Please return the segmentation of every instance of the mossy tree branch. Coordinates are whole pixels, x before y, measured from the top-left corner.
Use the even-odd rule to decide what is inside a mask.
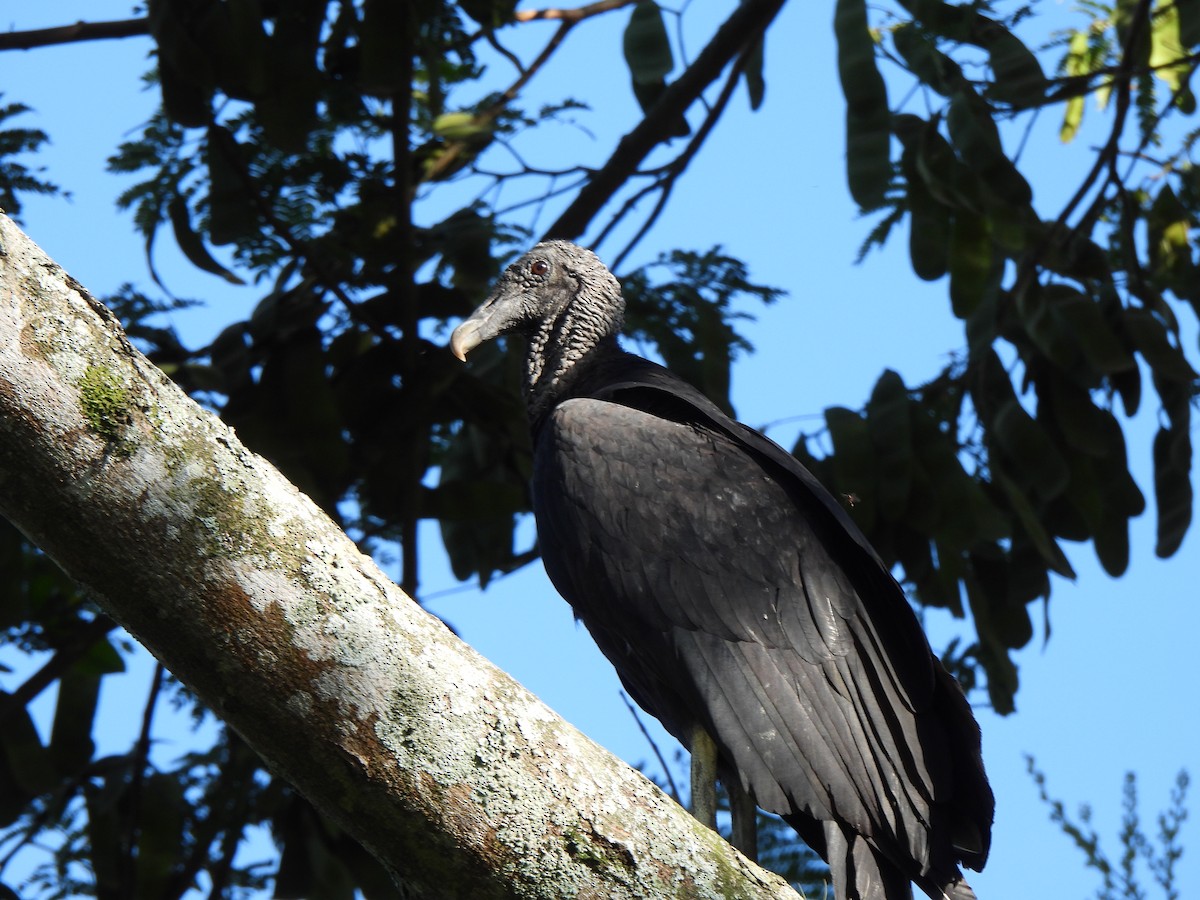
[[[791,896],[790,887],[748,863],[643,778],[579,734],[400,592],[321,511],[214,416],[202,410],[131,345],[108,310],[34,246],[5,216],[0,218],[0,510],[235,729],[281,774],[378,857],[413,896],[464,897]]]

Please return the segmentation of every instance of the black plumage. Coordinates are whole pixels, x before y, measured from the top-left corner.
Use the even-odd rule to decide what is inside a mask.
[[[489,300],[455,330],[450,345],[459,358],[483,341],[513,332],[527,339],[525,391],[534,434],[533,501],[543,559],[551,580],[584,623],[634,699],[687,746],[697,726],[713,737],[723,780],[749,791],[760,807],[781,814],[831,865],[837,900],[911,897],[911,881],[933,897],[973,898],[957,866],[982,867],[988,851],[994,801],[981,762],[979,729],[959,687],[937,661],[900,587],[841,506],[796,459],[763,435],[727,417],[715,404],[660,366],[623,351],[616,342],[624,311],[618,282],[593,253],[565,242],[541,243],[506,270]]]

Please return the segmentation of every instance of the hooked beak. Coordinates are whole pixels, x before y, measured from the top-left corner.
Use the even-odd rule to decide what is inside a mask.
[[[500,336],[515,328],[520,321],[521,305],[501,293],[495,293],[452,331],[449,345],[452,353],[461,361],[465,362],[467,354],[482,343]]]
[[[465,363],[467,354],[485,340],[481,335],[480,324],[473,317],[461,323],[452,333],[450,340],[450,348],[453,355],[461,361]]]

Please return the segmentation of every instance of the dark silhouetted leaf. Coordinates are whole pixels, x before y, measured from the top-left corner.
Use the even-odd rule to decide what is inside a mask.
[[[908,507],[912,484],[914,463],[909,413],[909,397],[901,377],[892,370],[886,370],[877,382],[866,407],[867,426],[873,445],[876,462],[878,482],[877,494],[879,513],[886,520],[899,521]]]
[[[999,446],[1013,464],[1009,471],[1016,478],[1033,486],[1040,500],[1049,500],[1061,493],[1066,487],[1069,480],[1069,470],[1061,455],[1043,428],[1024,409],[1014,397],[1001,405],[991,425],[991,432]]]
[[[955,212],[951,225],[948,258],[950,278],[950,294],[953,313],[960,318],[968,318],[984,299],[985,295],[993,284],[995,260],[994,251],[987,220],[964,209]]]
[[[240,278],[225,268],[213,258],[200,235],[192,228],[190,216],[186,199],[181,195],[175,195],[167,206],[176,240],[181,250],[191,263],[202,270],[220,276],[231,284],[240,285],[245,284]]]
[[[865,0],[837,0],[835,16],[835,33],[838,45],[838,66],[843,92],[847,102],[847,135],[846,146],[848,179],[851,196],[864,209],[873,209],[883,205],[886,190],[891,179],[890,146],[890,119],[886,87],[875,63],[875,46],[868,27]]]
[[[743,69],[743,77],[746,84],[750,102],[750,108],[755,111],[759,109],[765,96],[764,63],[764,39],[759,39],[747,53]]]
[[[634,83],[644,85],[661,83],[674,68],[674,62],[667,30],[658,4],[652,0],[641,0],[634,8],[624,32],[623,42],[624,56]]]
[[[1154,477],[1157,512],[1157,538],[1155,552],[1160,558],[1169,558],[1179,549],[1190,525],[1193,513],[1194,493],[1190,477],[1193,450],[1190,436],[1186,428],[1171,428],[1159,427],[1153,443]]]

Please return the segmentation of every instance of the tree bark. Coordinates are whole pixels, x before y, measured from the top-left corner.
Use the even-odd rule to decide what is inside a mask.
[[[794,897],[784,881],[752,865],[695,821],[646,779],[589,741],[411,601],[314,505],[263,459],[248,451],[218,418],[199,407],[131,345],[111,313],[0,214],[0,510],[253,746],[271,766],[374,853],[413,897]]]

